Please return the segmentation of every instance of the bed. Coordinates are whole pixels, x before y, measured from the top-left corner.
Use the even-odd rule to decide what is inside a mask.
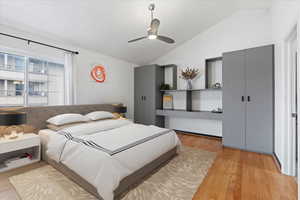
[[[133,123],[125,119],[112,119],[89,123],[83,128],[80,124],[63,131],[55,131],[40,127],[39,133],[42,143],[42,158],[54,167],[88,191],[96,196],[100,199],[107,200],[119,199],[131,187],[153,171],[164,164],[176,155],[180,144],[176,134],[174,131],[153,126],[147,126]],[[90,109],[88,105],[86,109],[81,106],[80,112],[73,107],[72,112],[84,114],[91,111],[99,110],[103,110],[115,112],[115,107],[110,108],[105,105],[98,105],[97,108]],[[53,116],[58,113],[63,113],[64,107],[60,107],[59,112],[55,111],[47,106],[48,113],[43,107],[43,115]]]

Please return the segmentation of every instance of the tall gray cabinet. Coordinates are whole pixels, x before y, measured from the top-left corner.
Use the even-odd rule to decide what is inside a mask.
[[[159,89],[162,83],[164,83],[164,69],[157,65],[149,65],[145,66],[141,66],[134,69],[134,122],[149,125],[155,125],[163,127],[164,125],[164,118],[161,116],[156,116],[156,109],[163,107],[162,106],[162,97]]]
[[[251,151],[267,153],[273,153],[274,138],[273,134],[274,130],[274,67],[274,46],[272,45],[226,53],[223,54],[223,139],[224,146],[232,147]]]

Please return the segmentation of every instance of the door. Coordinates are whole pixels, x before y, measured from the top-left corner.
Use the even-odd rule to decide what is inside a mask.
[[[292,150],[291,155],[292,159],[292,165],[291,170],[293,175],[297,177],[298,176],[297,172],[298,166],[298,153],[297,149],[298,131],[297,125],[298,117],[298,112],[297,114],[298,107],[297,100],[298,102],[297,83],[298,85],[297,74],[298,71],[297,66],[297,38],[296,34],[292,34],[289,43],[289,53],[288,58],[289,62],[288,63],[290,67],[290,85],[291,83],[290,92],[290,110],[290,119],[289,117],[291,134],[290,135],[292,143]]]
[[[150,65],[148,66],[144,66],[135,68],[134,80],[135,94],[135,122],[147,125],[151,125],[155,124],[155,114],[154,116],[155,107],[155,65]]]
[[[155,117],[156,117],[155,113],[156,109],[155,102],[155,92],[156,86],[155,88],[156,73],[155,75],[156,70],[156,66],[155,65],[152,65],[144,67],[143,72],[144,73],[142,78],[143,78],[144,83],[143,86],[144,95],[144,99],[143,104],[144,102],[144,120],[143,124],[148,125],[155,125]]]
[[[144,105],[143,98],[144,100],[143,82],[143,69],[141,68],[135,68],[134,73],[134,119],[135,123],[142,123],[145,121],[144,116]]]
[[[243,149],[245,148],[245,85],[245,51],[237,51],[223,54],[223,68],[222,72],[223,80],[223,95],[222,99],[223,103],[223,144],[226,146]]]
[[[247,96],[246,117],[246,149],[252,151],[267,153],[273,153],[273,98],[274,100],[273,93],[274,93],[273,88],[274,77],[273,72],[274,52],[273,45],[245,50],[246,52],[246,65],[245,69],[246,73],[246,92]]]
[[[291,113],[292,118],[291,119],[291,124],[293,141],[294,145],[293,143],[294,149],[293,147],[294,152],[293,156],[295,161],[295,166],[293,170],[296,177],[298,176],[297,172],[298,166],[298,148],[297,150],[298,142],[298,123],[297,125],[298,119],[298,112],[297,114],[298,107],[297,103],[298,101],[297,86],[298,82],[297,77],[297,70],[298,72],[297,65],[297,51],[296,47],[292,53],[292,68],[293,66],[292,73],[292,85],[291,90],[292,88],[291,95],[291,104],[292,108]]]

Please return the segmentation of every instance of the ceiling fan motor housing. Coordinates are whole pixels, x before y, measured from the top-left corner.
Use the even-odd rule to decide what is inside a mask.
[[[154,11],[155,7],[155,5],[156,4],[152,3],[148,6],[148,8],[150,11]]]

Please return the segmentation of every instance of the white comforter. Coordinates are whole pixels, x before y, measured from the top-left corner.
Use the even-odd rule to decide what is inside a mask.
[[[92,127],[88,134],[79,135],[78,129],[74,128],[67,130],[70,133],[74,132],[77,137],[88,141],[92,141],[110,151],[118,153],[111,155],[104,151],[84,145],[84,144],[72,141],[68,141],[65,136],[57,134],[53,134],[48,145],[47,155],[58,162],[61,162],[97,188],[98,192],[104,200],[113,200],[113,192],[118,186],[121,180],[157,158],[168,151],[180,144],[179,140],[175,132],[170,130],[161,128],[154,126],[148,126],[121,121],[117,122],[111,122],[115,124],[107,128],[101,128],[101,124]],[[146,142],[140,143],[138,142],[143,140]],[[94,130],[94,134],[89,134]],[[135,147],[133,143],[138,143]],[[107,123],[104,127],[108,127]],[[152,138],[145,141],[149,137]],[[128,149],[123,147],[130,147]]]

